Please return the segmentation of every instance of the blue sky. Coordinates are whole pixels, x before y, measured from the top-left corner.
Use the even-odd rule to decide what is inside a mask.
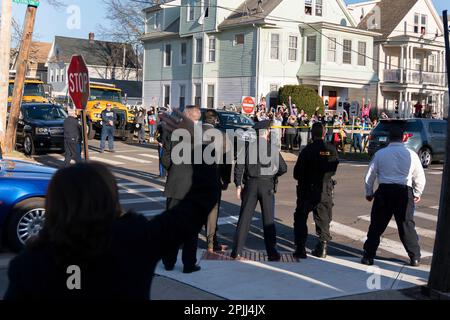
[[[89,32],[96,32],[99,24],[105,24],[107,13],[104,4],[101,0],[65,0],[67,6],[59,9],[55,9],[48,5],[45,0],[41,0],[42,2],[38,10],[36,21],[35,34],[34,39],[40,41],[46,41],[51,42],[55,35],[84,38],[88,37]],[[78,6],[80,13],[80,25],[73,24],[68,27],[66,21],[73,22],[72,15],[66,12],[67,9],[73,9],[72,5]],[[16,20],[22,23],[26,7],[27,6],[13,3],[13,15]],[[434,5],[439,13],[446,9],[450,9],[450,0],[433,0]],[[347,3],[354,3],[361,2],[361,0],[346,0]]]

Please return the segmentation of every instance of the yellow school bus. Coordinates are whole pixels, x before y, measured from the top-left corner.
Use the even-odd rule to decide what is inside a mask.
[[[32,102],[41,103],[48,103],[49,99],[46,96],[44,87],[44,83],[40,80],[30,79],[26,79],[24,82],[24,89],[23,94],[22,103],[34,103]],[[11,105],[14,86],[14,79],[9,79],[8,94],[8,106]]]
[[[130,135],[133,129],[134,117],[128,110],[126,106],[122,102],[122,90],[114,86],[116,85],[92,82],[90,84],[90,97],[87,106],[86,111],[88,123],[88,135],[89,139],[93,139],[96,134],[100,134],[102,129],[101,116],[101,112],[105,109],[107,104],[110,103],[116,114],[115,131],[115,136],[126,140]]]

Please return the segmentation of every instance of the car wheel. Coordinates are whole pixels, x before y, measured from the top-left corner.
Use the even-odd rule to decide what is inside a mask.
[[[24,153],[29,156],[37,154],[36,153],[36,152],[33,140],[31,136],[32,135],[26,135],[24,139],[23,148],[24,146]]]
[[[6,232],[6,241],[7,245],[12,251],[17,252],[23,248],[27,240],[31,237],[36,236],[43,227],[45,218],[45,200],[42,198],[32,198],[21,202],[15,205],[11,212]]]
[[[428,167],[432,162],[432,155],[430,149],[426,148],[422,148],[419,152],[419,157],[423,168],[428,168]]]
[[[89,122],[88,125],[88,139],[91,140],[95,138],[96,132],[93,126],[92,122]]]

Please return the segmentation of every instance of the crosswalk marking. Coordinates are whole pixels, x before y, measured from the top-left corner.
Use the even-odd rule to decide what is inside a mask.
[[[156,215],[160,214],[165,210],[161,209],[157,209],[153,210],[150,210],[137,212],[147,217],[152,217]]]
[[[439,206],[433,206],[429,207],[429,208],[437,210],[439,210]]]
[[[137,189],[125,189],[119,190],[119,193],[122,194],[129,194],[144,193],[148,193],[161,192],[161,190],[156,188],[139,188]]]
[[[418,217],[423,219],[428,220],[435,222],[437,222],[438,218],[437,216],[421,212],[416,211],[414,214],[415,217]]]
[[[116,166],[117,165],[123,165],[126,163],[111,160],[97,157],[90,157],[90,160],[92,160],[105,163],[107,164]]]
[[[151,161],[145,160],[131,157],[122,155],[117,155],[114,157],[126,160],[143,164],[150,164],[153,162]]]
[[[331,222],[331,231],[334,233],[359,242],[365,242],[367,233],[358,229],[341,224],[337,222]],[[382,238],[380,244],[379,249],[392,253],[396,255],[409,258],[408,256],[402,244],[402,243],[385,238]],[[422,250],[421,254],[423,258],[432,256],[432,253]]]
[[[427,171],[428,174],[435,175],[442,175],[443,173],[442,172],[432,171]]]
[[[148,158],[157,159],[159,160],[159,157],[155,155],[145,154],[139,154],[139,156],[148,157]]]
[[[126,182],[122,183],[118,183],[118,187],[120,188],[121,187],[134,186],[138,186],[142,185],[141,183],[131,182]]]
[[[166,197],[139,197],[141,198],[125,199],[120,201],[122,205],[135,204],[151,202],[156,202],[161,203],[166,201]]]
[[[238,222],[239,218],[238,216],[229,216],[225,217],[222,217],[218,219],[218,225],[234,224]],[[256,221],[259,220],[258,218],[254,217],[253,216],[252,221]]]
[[[436,232],[433,230],[426,229],[418,227],[414,228],[416,229],[417,234],[423,237],[430,238],[435,238]],[[370,216],[369,215],[365,215],[363,216],[362,216],[357,217],[361,219],[361,220],[370,222],[371,220]],[[390,221],[388,225],[389,228],[398,229],[397,225],[395,221]]]

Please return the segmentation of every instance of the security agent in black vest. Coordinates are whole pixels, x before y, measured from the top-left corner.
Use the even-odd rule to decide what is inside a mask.
[[[76,162],[81,162],[80,146],[82,133],[81,132],[81,126],[77,118],[75,109],[68,109],[68,117],[64,121],[64,139],[65,155],[64,166],[69,166],[72,159]]]
[[[250,143],[246,141],[245,154],[245,163],[239,163],[239,159],[235,166],[234,177],[237,190],[237,197],[242,200],[240,214],[235,236],[231,258],[235,259],[239,258],[243,249],[250,227],[252,219],[254,213],[258,202],[260,203],[262,212],[265,245],[269,261],[280,261],[280,256],[276,248],[276,230],[274,220],[275,197],[277,178],[287,172],[287,166],[276,145],[269,142],[271,121],[266,120],[257,123],[254,128],[258,133],[259,140],[255,146],[259,149],[263,140],[269,141],[267,144],[268,148],[267,153],[270,157],[271,161],[265,165],[259,157],[258,152],[254,150],[257,154],[253,156],[249,154],[251,152]],[[257,160],[255,164],[250,163],[250,159],[254,156]],[[273,161],[274,158],[279,161]]]
[[[319,238],[319,241],[316,247],[312,252],[313,255],[321,258],[325,258],[327,254],[327,243],[331,240],[330,229],[330,224],[332,219],[333,193],[335,182],[332,178],[335,174],[339,163],[336,148],[323,140],[327,131],[321,123],[315,123],[312,127],[311,131],[313,142],[304,149],[300,154],[294,169],[294,178],[298,180],[297,193],[297,207],[294,216],[294,227],[296,251],[293,256],[298,259],[306,259],[306,242],[308,234],[307,221],[309,213],[313,211],[316,228],[316,232]]]

